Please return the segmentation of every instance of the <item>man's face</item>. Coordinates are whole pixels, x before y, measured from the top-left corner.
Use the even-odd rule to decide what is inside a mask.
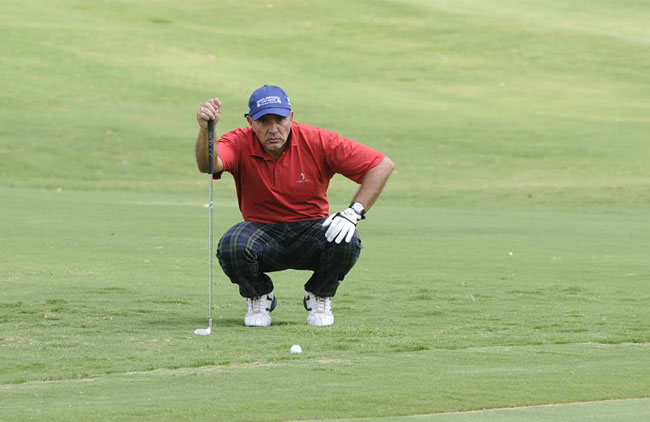
[[[261,117],[255,121],[249,115],[247,119],[259,141],[263,149],[271,156],[276,159],[280,156],[286,147],[290,133],[293,116],[293,111],[288,117],[284,117],[273,114],[268,114]]]

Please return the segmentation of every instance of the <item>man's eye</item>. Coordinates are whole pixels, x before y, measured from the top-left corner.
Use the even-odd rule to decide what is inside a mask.
[[[259,119],[258,120],[259,123],[263,125],[268,125],[274,123],[278,124],[282,124],[286,121],[287,117],[277,116],[264,116]]]

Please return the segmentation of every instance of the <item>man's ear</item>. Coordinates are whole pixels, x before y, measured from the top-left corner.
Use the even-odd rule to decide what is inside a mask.
[[[246,116],[246,118],[250,126],[252,126],[252,122],[253,122],[252,118],[250,116]]]

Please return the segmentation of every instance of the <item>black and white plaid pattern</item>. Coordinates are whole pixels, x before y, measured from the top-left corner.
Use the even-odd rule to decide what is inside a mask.
[[[315,271],[305,285],[305,289],[319,296],[328,297],[334,296],[338,286],[357,261],[361,250],[361,242],[356,231],[350,243],[335,244],[326,240],[325,235],[326,228],[321,227],[324,219],[273,224],[254,222],[242,222],[229,229],[220,240],[217,250],[217,254],[221,267],[232,282],[239,285],[240,293],[243,297],[251,298],[260,296],[273,291],[273,284],[269,276],[264,273],[289,269]]]

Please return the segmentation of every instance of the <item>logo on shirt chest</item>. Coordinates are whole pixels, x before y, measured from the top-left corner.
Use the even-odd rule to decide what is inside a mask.
[[[296,180],[296,183],[300,184],[302,183],[309,182],[310,180],[306,178],[305,174],[301,172],[298,180]]]

